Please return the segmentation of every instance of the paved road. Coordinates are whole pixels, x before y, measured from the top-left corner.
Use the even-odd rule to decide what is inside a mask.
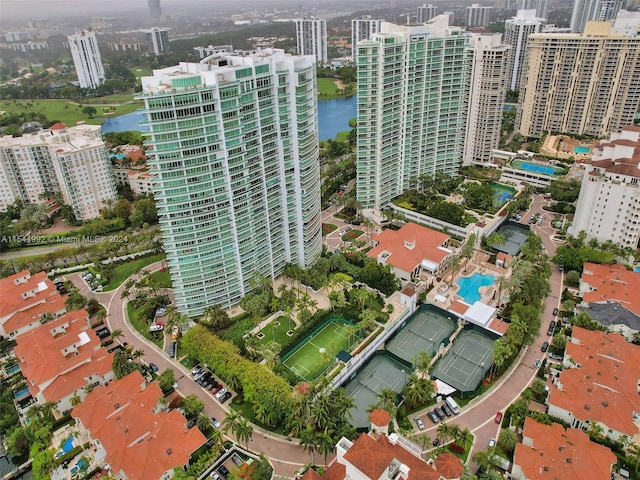
[[[550,339],[544,335],[552,318],[551,311],[560,305],[560,296],[562,289],[562,274],[554,268],[550,281],[552,293],[546,300],[542,324],[542,335],[537,338],[532,345],[523,351],[515,364],[492,389],[483,396],[475,399],[462,409],[461,413],[449,421],[473,432],[476,438],[471,456],[474,452],[487,449],[489,438],[496,438],[500,427],[493,421],[497,411],[504,411],[535,378],[536,370],[532,367],[535,361],[545,356],[540,349],[543,342]],[[160,369],[172,368],[177,372],[178,390],[182,395],[196,394],[205,401],[205,413],[222,421],[228,412],[228,406],[222,405],[207,392],[192,381],[187,370],[169,358],[166,354],[132,329],[126,321],[124,300],[120,298],[124,285],[112,292],[93,293],[77,273],[65,277],[74,281],[81,293],[89,298],[96,298],[107,308],[109,315],[106,320],[110,329],[121,329],[125,334],[124,339],[135,349],[145,350],[144,362],[154,362]],[[270,457],[274,465],[277,474],[290,476],[303,465],[310,462],[310,455],[304,452],[298,444],[283,437],[261,432],[256,430],[249,447]],[[542,237],[543,244],[550,256],[554,256],[556,247],[550,237],[554,230],[550,226],[551,215],[543,212],[540,208],[548,202],[540,196],[535,196],[531,208],[520,221],[526,225],[530,217],[536,213],[544,213],[542,225],[532,225],[533,230]],[[334,234],[339,240],[338,232],[347,227],[346,223],[334,217],[330,208],[323,213],[323,222],[336,224],[340,227]],[[423,413],[421,417],[428,427],[425,431],[432,439],[436,437],[436,427]],[[160,268],[159,262],[148,267],[149,272]],[[469,460],[470,470],[474,472],[478,465]]]
[[[71,274],[64,277],[68,280],[72,280],[82,294],[88,298],[95,298],[107,308],[109,316],[105,319],[110,330],[119,329],[125,334],[120,341],[127,341],[130,347],[137,350],[142,349],[145,353],[143,361],[147,363],[155,363],[161,371],[167,368],[171,368],[175,370],[178,386],[177,391],[185,396],[195,394],[205,402],[204,413],[209,417],[213,416],[222,421],[229,411],[228,404],[222,406],[213,395],[199,386],[191,379],[189,371],[179,363],[169,358],[167,354],[142,336],[132,328],[126,320],[125,311],[126,305],[124,300],[120,298],[124,285],[114,291],[101,293],[92,292],[79,274]],[[261,432],[255,426],[253,437],[249,444],[249,449],[263,453],[271,459],[277,474],[291,477],[302,466],[311,461],[311,457],[294,441],[290,441],[283,437]],[[148,272],[160,269],[160,261],[147,267]],[[233,435],[228,435],[229,438],[234,439]]]
[[[560,306],[560,297],[562,290],[562,273],[554,267],[550,281],[552,294],[545,299],[545,309],[542,315],[541,335],[537,337],[533,344],[524,350],[517,359],[512,367],[491,390],[481,397],[475,399],[462,409],[458,416],[448,419],[448,423],[457,424],[463,429],[467,428],[474,433],[476,440],[469,458],[477,451],[487,450],[490,438],[497,438],[500,426],[494,422],[497,411],[503,411],[519,397],[522,391],[530,385],[535,378],[537,371],[533,366],[536,360],[545,358],[546,353],[541,352],[541,347],[544,342],[550,340],[546,333],[550,321],[554,319],[552,315],[553,309]],[[538,213],[543,215],[543,221],[540,226],[534,224],[531,229],[541,237],[545,248],[551,257],[555,254],[556,246],[550,236],[556,231],[550,225],[552,214],[542,211],[542,206],[548,203],[545,199],[535,194],[531,209],[521,218],[521,223],[528,224],[529,218]],[[437,427],[424,413],[420,416],[425,425],[430,427],[423,431],[433,439],[437,437],[436,431]],[[474,472],[479,466],[469,459],[470,471]]]

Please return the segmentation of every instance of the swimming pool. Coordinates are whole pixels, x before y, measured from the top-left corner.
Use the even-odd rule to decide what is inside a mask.
[[[460,287],[457,295],[463,298],[466,303],[472,304],[481,299],[481,295],[479,291],[479,288],[491,285],[493,284],[495,279],[494,275],[475,273],[470,277],[460,278],[457,282],[458,286]]]
[[[575,154],[586,154],[590,152],[590,147],[584,146],[575,146],[573,150]]]
[[[74,441],[73,437],[69,437],[63,442],[61,447],[62,449],[61,451],[57,452],[56,456],[59,457],[67,453],[73,449],[74,447]]]
[[[638,267],[634,267],[634,271],[636,272],[640,272],[640,266],[636,266]]]
[[[14,392],[14,395],[15,399],[19,399],[18,400],[30,395],[29,389],[28,387],[24,387],[24,388],[18,391]]]

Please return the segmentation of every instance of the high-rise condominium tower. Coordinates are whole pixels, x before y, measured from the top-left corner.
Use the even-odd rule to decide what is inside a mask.
[[[80,88],[86,88],[95,89],[105,81],[105,74],[95,32],[87,31],[82,31],[76,34],[68,36],[69,44],[77,75]]]
[[[575,0],[571,21],[571,32],[576,33],[583,32],[588,21],[608,21],[614,19],[619,11],[626,4],[625,0]]]
[[[296,28],[297,50],[299,55],[316,55],[316,62],[328,63],[327,44],[327,33],[326,20],[322,19],[308,18],[296,20]]]
[[[426,4],[417,7],[417,23],[423,23],[437,16],[438,7],[431,4]]]
[[[149,51],[157,55],[164,53],[169,50],[169,42],[168,31],[169,30],[155,27],[145,32],[146,34],[147,44]]]
[[[469,27],[484,27],[488,26],[490,22],[491,12],[492,7],[488,6],[481,6],[478,4],[473,4],[466,8],[466,25]]]
[[[234,305],[249,291],[257,274],[273,277],[279,274],[288,261],[309,268],[321,253],[320,181],[315,64],[314,56],[289,56],[281,50],[266,49],[246,57],[227,54],[209,58],[207,63],[186,63],[155,71],[152,77],[143,77],[141,94],[149,127],[150,161],[155,175],[154,192],[178,309],[190,317],[201,315],[205,307],[218,303],[225,308]]]
[[[383,20],[376,20],[367,15],[368,16],[363,16],[359,19],[352,19],[352,58],[355,59],[357,51],[357,43],[361,40],[369,39],[372,34],[380,31],[380,25]]]
[[[108,202],[117,200],[117,192],[114,176],[101,133],[101,127],[93,125],[80,125],[68,128],[65,124],[57,123],[48,129],[18,137],[5,136],[0,139],[0,211],[18,199],[26,203],[42,203],[42,195],[46,193],[60,192],[66,204],[71,206],[78,220],[87,220],[97,217]]]
[[[583,34],[556,34],[538,33],[529,36],[528,51],[525,64],[526,80],[522,83],[516,124],[521,134],[527,137],[540,138],[545,132],[564,132],[572,134],[602,137],[632,123],[640,102],[640,36],[628,36],[611,32],[611,22],[588,22]]]
[[[360,42],[356,59],[358,91],[357,119],[358,125],[357,150],[357,198],[364,208],[378,210],[408,188],[411,180],[423,174],[431,176],[439,172],[456,176],[461,161],[465,124],[469,45],[469,35],[461,28],[448,26],[449,17],[441,14],[425,24],[417,26],[400,26],[383,21],[381,32],[373,35],[371,40]]]
[[[549,0],[519,0],[518,10],[532,10],[532,9],[536,11],[535,16],[542,19],[547,19],[549,11]]]
[[[493,34],[483,35],[474,33],[471,38],[470,75],[469,100],[463,162],[465,164],[485,164],[491,161],[491,150],[498,148],[500,137],[504,103],[507,81],[506,75],[508,54],[510,47],[502,43],[501,34]]]
[[[150,18],[152,22],[156,22],[161,19],[160,18],[162,14],[162,10],[160,0],[148,0],[148,5]]]
[[[527,46],[527,40],[530,34],[539,32],[544,24],[545,20],[536,16],[536,10],[518,10],[516,16],[506,21],[505,26],[504,43],[511,46],[509,53],[507,69],[507,85],[510,90],[519,90],[521,83],[523,72],[523,66],[525,58]]]

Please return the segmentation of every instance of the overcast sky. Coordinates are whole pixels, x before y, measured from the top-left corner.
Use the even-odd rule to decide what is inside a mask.
[[[66,16],[90,16],[121,13],[133,10],[147,9],[147,0],[0,0],[0,18],[7,20],[19,18],[26,18],[36,20],[45,20],[49,18],[58,18]],[[4,24],[4,20],[0,21]]]

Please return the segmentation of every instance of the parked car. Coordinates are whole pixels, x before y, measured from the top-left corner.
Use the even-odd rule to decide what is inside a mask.
[[[553,312],[553,316],[557,316],[559,312],[558,308],[554,308]]]
[[[222,480],[222,479],[218,473],[214,471],[209,476],[209,478],[211,478],[215,480]]]
[[[434,410],[434,411],[438,417],[442,420],[445,419],[445,415],[443,411],[440,407],[436,407]]]
[[[553,335],[556,326],[556,322],[555,321],[551,321],[551,322],[548,329],[547,334],[549,336]]]
[[[153,363],[149,363],[149,365],[150,369],[154,372],[157,372],[159,369],[157,365]]]
[[[534,368],[538,369],[539,367],[540,369],[541,364],[541,360],[537,359],[534,364]]]
[[[453,413],[450,407],[445,403],[443,403],[441,408],[447,417],[449,417],[453,415]]]
[[[64,295],[68,293],[68,291],[64,285],[57,287],[57,289],[60,294],[60,295]]]
[[[232,394],[231,392],[227,391],[222,395],[220,399],[221,403],[224,403],[231,398]]]
[[[231,457],[231,459],[236,466],[241,466],[244,464],[244,460],[238,455],[234,453]]]
[[[197,416],[196,418],[192,418],[192,419],[188,421],[187,425],[188,429],[190,429],[194,427],[196,425],[197,421]]]
[[[549,346],[549,343],[548,342],[544,342],[541,348],[541,349],[542,352],[546,352]]]
[[[156,310],[155,315],[157,317],[159,317],[165,315],[166,311],[166,306],[161,306]]]
[[[433,411],[428,411],[427,414],[433,423],[439,423],[439,418],[435,412]]]
[[[418,417],[416,417],[415,419],[414,417],[414,422],[415,422],[419,430],[424,430],[425,426],[422,420]]]
[[[217,393],[222,389],[222,386],[218,384],[219,385],[214,385],[210,390],[212,394],[216,394]]]
[[[150,324],[149,331],[152,332],[158,332],[164,330],[164,325],[158,324],[152,324],[151,326]]]
[[[64,281],[60,279],[54,279],[53,282],[56,287],[58,287],[64,285]]]
[[[435,447],[439,445],[440,445],[440,440],[437,438],[435,438],[432,443],[433,446]]]
[[[489,441],[488,446],[490,448],[494,447],[496,442],[495,438],[491,438]]]
[[[216,396],[218,399],[222,399],[221,398],[227,391],[227,389],[225,388],[220,389],[216,395]]]
[[[198,366],[196,366],[191,370],[191,374],[194,375],[194,376],[202,371],[202,367]]]
[[[549,356],[550,358],[556,360],[561,361],[563,360],[563,356],[558,354],[550,353]]]
[[[503,416],[503,412],[499,411],[496,414],[495,418],[495,422],[496,424],[500,424],[502,420]]]
[[[213,427],[218,428],[220,428],[221,424],[215,417],[211,417],[210,420],[211,423]]]
[[[230,472],[229,471],[224,465],[221,465],[217,471],[225,477],[227,477],[228,476]]]

